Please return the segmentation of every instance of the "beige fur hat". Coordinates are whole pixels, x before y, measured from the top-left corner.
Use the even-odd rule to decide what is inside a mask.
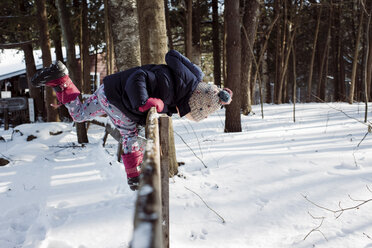
[[[215,85],[209,84],[202,82],[200,82],[197,87],[192,94],[189,100],[189,105],[191,110],[189,114],[190,114],[193,120],[197,122],[202,120],[219,109],[224,105],[229,104],[231,101],[232,94],[231,90],[227,89],[222,90]]]

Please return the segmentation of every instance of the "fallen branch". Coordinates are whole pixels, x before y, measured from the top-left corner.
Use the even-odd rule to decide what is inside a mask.
[[[319,225],[311,230],[304,238],[303,240],[307,240],[306,239],[310,234],[314,232],[318,232],[321,233],[324,238],[324,239],[328,241],[328,240],[322,231],[318,229],[323,225],[323,224],[325,217],[315,217],[309,212],[307,213],[314,219],[318,220],[320,219],[321,221]]]
[[[303,195],[302,195],[306,200],[315,206],[322,209],[332,213],[334,214],[336,219],[340,217],[344,212],[349,210],[358,209],[363,205],[364,205],[367,203],[372,201],[372,197],[371,199],[363,200],[356,200],[352,199],[350,195],[349,196],[350,199],[354,201],[357,201],[362,202],[354,206],[343,208],[345,207],[341,207],[341,202],[338,203],[340,209],[334,210],[320,205],[310,200],[307,196]]]

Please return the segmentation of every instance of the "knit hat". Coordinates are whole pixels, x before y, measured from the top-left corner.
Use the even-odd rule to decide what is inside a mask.
[[[216,111],[221,108],[223,104],[229,104],[231,101],[231,95],[233,93],[229,90],[223,90],[219,88],[215,85],[200,82],[192,94],[188,102],[191,110],[189,114],[190,114],[193,120],[197,122],[204,119],[208,116]]]

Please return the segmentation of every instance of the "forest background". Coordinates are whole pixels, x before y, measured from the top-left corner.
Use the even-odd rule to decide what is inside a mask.
[[[62,60],[62,45],[67,49],[67,62],[72,79],[84,93],[90,94],[89,64],[88,55],[105,51],[108,74],[142,64],[155,63],[164,63],[164,54],[170,49],[176,49],[183,53],[194,63],[200,66],[206,74],[205,81],[230,88],[235,92],[232,105],[227,107],[225,132],[241,132],[240,113],[247,115],[252,113],[252,104],[263,103],[287,103],[325,101],[367,102],[371,97],[372,65],[371,13],[372,9],[372,1],[360,0],[228,0],[224,1],[212,0],[63,0],[2,0],[0,4],[0,49],[16,48],[24,50],[28,79],[36,72],[33,49],[41,49],[44,67],[51,64],[50,48],[54,46],[57,59]],[[56,101],[52,90],[34,88],[29,84],[31,96],[35,99],[36,112],[48,121],[58,121],[61,115],[49,105]],[[81,67],[76,62],[76,44],[80,47]],[[80,144],[85,141],[84,135],[78,135]],[[45,100],[41,96],[41,90],[45,90]]]

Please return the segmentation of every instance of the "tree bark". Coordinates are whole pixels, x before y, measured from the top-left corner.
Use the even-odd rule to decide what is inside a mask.
[[[118,70],[120,71],[128,69],[132,67],[138,66],[141,64],[140,55],[140,44],[139,31],[138,14],[138,10],[136,0],[129,0],[125,1],[117,0],[108,0],[108,14],[110,17],[111,27],[111,31],[110,38],[112,35],[112,44],[114,49],[115,57],[115,63]],[[151,32],[156,32],[155,30],[151,30]],[[145,34],[149,36],[149,33]]]
[[[241,81],[241,30],[239,16],[239,1],[233,0],[225,0],[225,13],[226,37],[226,52],[227,74],[227,78],[226,87],[230,88],[234,93],[235,91],[234,99],[231,104],[226,106],[225,132],[241,132],[241,124],[240,107],[241,107],[239,90],[241,90],[239,86]]]
[[[166,27],[164,5],[164,0],[137,0],[138,12],[139,27],[141,54],[141,64],[161,64],[165,63],[165,55],[168,50],[167,42]]]

